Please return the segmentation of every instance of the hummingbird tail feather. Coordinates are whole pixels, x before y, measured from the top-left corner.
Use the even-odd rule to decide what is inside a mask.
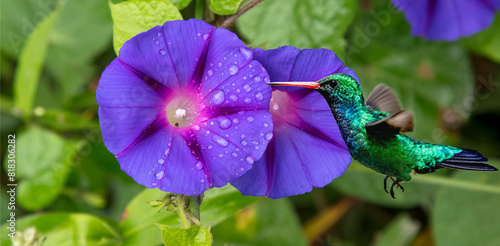
[[[455,154],[452,158],[445,160],[437,164],[438,167],[445,167],[454,169],[474,171],[497,171],[499,169],[484,163],[489,160],[482,155],[482,154],[475,150],[469,149],[463,149],[460,153]]]

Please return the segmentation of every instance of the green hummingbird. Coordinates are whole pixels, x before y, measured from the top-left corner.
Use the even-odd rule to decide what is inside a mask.
[[[413,117],[411,112],[402,110],[396,96],[390,88],[382,84],[377,85],[365,102],[360,85],[355,78],[346,74],[333,74],[314,82],[272,82],[268,85],[293,86],[306,87],[317,91],[327,100],[345,143],[352,157],[365,166],[385,175],[384,184],[384,189],[387,193],[387,179],[391,178],[393,182],[390,188],[390,195],[394,198],[394,186],[396,185],[404,192],[404,188],[398,183],[402,181],[411,181],[411,171],[421,174],[430,173],[442,167],[455,169],[477,171],[497,171],[497,169],[484,163],[488,160],[478,151],[422,142],[408,137],[403,133],[413,131]]]

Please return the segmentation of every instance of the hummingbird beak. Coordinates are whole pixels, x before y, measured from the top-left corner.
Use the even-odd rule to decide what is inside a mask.
[[[273,82],[267,83],[267,85],[276,86],[292,86],[303,87],[311,89],[316,89],[320,87],[320,84],[317,82],[313,82],[295,81],[292,81],[288,82]]]

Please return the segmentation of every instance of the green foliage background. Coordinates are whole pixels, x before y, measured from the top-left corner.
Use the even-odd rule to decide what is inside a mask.
[[[146,190],[121,171],[114,157],[103,145],[98,120],[95,93],[100,74],[116,55],[123,42],[143,30],[172,19],[200,18],[217,26],[250,1],[233,0],[133,0],[127,1],[83,0],[1,1],[1,148],[2,160],[0,204],[2,226],[1,245],[10,245],[6,222],[9,218],[7,184],[7,135],[16,134],[17,231],[34,226],[47,245],[156,245],[189,242],[206,245],[218,245],[497,245],[500,240],[500,174],[440,170],[433,174],[414,176],[412,181],[404,184],[405,193],[396,192],[396,201],[383,191],[383,176],[354,162],[345,174],[325,187],[303,195],[277,200],[243,197],[231,186],[207,191],[201,207],[201,226],[182,231],[176,214],[151,208],[145,201],[158,200],[165,194],[158,190]],[[429,142],[477,149],[490,158],[490,164],[500,169],[500,45],[500,14],[490,28],[476,35],[453,42],[431,42],[410,35],[410,28],[402,13],[394,9],[389,0],[312,0],[266,0],[243,15],[229,28],[240,36],[249,46],[270,49],[283,45],[292,45],[301,48],[326,48],[335,51],[359,76],[365,95],[379,83],[385,83],[396,91],[404,107],[413,111],[416,119],[416,129],[410,136]]]

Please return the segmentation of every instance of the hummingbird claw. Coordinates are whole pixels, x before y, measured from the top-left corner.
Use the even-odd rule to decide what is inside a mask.
[[[393,184],[391,185],[390,194],[392,198],[396,199],[394,193],[394,186],[395,186],[399,187],[402,191],[403,193],[404,191],[404,189],[401,184],[398,184],[403,180],[399,178],[395,178],[397,179],[395,180],[391,177],[392,181],[393,179]]]
[[[387,191],[387,180],[389,177],[387,174],[384,179],[384,189],[386,193],[390,193]]]

